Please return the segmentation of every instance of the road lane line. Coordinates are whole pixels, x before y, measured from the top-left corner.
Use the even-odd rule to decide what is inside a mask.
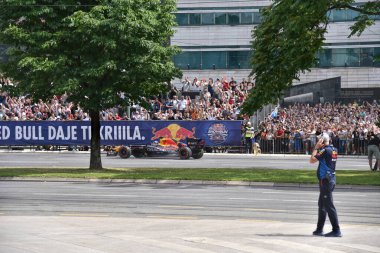
[[[268,223],[266,222],[275,223],[281,223],[284,221],[276,220],[271,220],[261,219],[263,220],[255,219],[250,219],[246,218],[248,219],[236,219],[236,221],[241,221],[245,222],[243,221],[254,222],[259,222]]]
[[[156,207],[163,208],[179,208],[183,209],[181,208],[192,209],[203,209],[206,207],[198,206],[188,206],[182,205],[184,206],[178,205],[161,205]]]
[[[254,246],[248,245],[244,245],[240,243],[238,243],[226,241],[219,240],[205,237],[191,237],[187,238],[182,238],[183,240],[195,243],[208,245],[212,245],[221,247],[234,250],[246,252],[250,252],[271,253],[279,253],[276,251],[272,251],[272,250],[261,247]]]
[[[58,215],[62,216],[66,216],[83,217],[109,217],[109,215],[99,214],[83,213],[62,213]]]
[[[289,212],[289,210],[273,209],[263,209],[249,208],[245,208],[242,210],[250,211],[271,212]]]
[[[193,220],[200,219],[196,216],[172,216],[156,215],[150,215],[145,217],[149,218],[153,218],[164,219],[183,220]]]
[[[132,195],[114,194],[81,194],[57,193],[33,193],[33,195],[40,195],[45,196],[43,195],[56,196],[82,196],[99,197],[141,197],[137,195]]]

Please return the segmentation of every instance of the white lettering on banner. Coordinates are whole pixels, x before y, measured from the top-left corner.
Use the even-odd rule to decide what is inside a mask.
[[[5,140],[9,139],[10,135],[10,130],[8,126],[0,126],[0,140]]]
[[[133,130],[133,136],[132,134],[130,126],[101,126],[100,131],[100,136],[101,140],[124,140],[122,141],[131,140],[145,140],[145,137],[141,135],[140,131],[139,126],[135,126]]]
[[[62,126],[58,126],[57,129],[55,127],[51,126],[49,126],[48,131],[48,139],[51,140],[77,140],[77,126],[67,126],[66,129],[66,136],[65,133],[64,129]]]
[[[77,140],[77,126],[72,126],[71,129],[71,140]]]
[[[39,127],[33,126],[16,126],[15,129],[15,140],[44,140],[44,136],[42,134],[42,126],[37,126]]]
[[[22,127],[20,126],[15,126],[15,140],[21,140],[22,138]]]
[[[84,140],[90,139],[90,127],[88,126],[81,126],[83,139]]]
[[[56,129],[52,126],[48,126],[48,140],[52,140],[55,139],[56,133]]]
[[[110,126],[105,126],[105,139],[103,140],[113,140],[112,137],[112,127]]]
[[[141,138],[140,131],[138,126],[136,126],[134,130],[133,139],[135,140],[138,139],[136,140],[141,140]]]

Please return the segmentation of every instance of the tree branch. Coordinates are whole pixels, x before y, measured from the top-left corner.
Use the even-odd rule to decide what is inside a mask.
[[[338,9],[348,9],[356,11],[362,14],[371,15],[380,15],[380,10],[378,11],[369,11],[359,7],[354,6],[347,4],[337,4],[339,5],[334,5],[329,8],[329,10]]]

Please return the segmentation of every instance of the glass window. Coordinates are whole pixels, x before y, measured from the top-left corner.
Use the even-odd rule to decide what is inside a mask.
[[[253,13],[246,12],[248,13],[241,13],[241,24],[252,24],[253,22]]]
[[[347,9],[349,10],[346,11],[347,15],[347,21],[352,21],[360,14],[356,11]]]
[[[183,26],[188,25],[188,14],[184,13],[177,13],[176,16],[176,21],[179,26]]]
[[[262,18],[261,13],[257,12],[256,12],[254,13],[253,14],[253,22],[254,24],[258,24],[261,23],[261,16]]]
[[[360,62],[360,49],[358,48],[349,48],[351,49],[346,49],[347,56],[347,60],[345,64],[345,66],[350,67],[358,67]]]
[[[375,60],[374,62],[374,66],[379,67],[380,67],[380,47],[376,47],[378,48],[374,48],[374,56]]]
[[[192,25],[200,25],[201,23],[201,14],[197,13],[190,13],[189,16],[189,24]]]
[[[332,16],[331,14],[330,19],[331,17],[333,22],[344,21],[346,20],[346,10],[332,10]]]
[[[203,13],[202,16],[202,25],[213,25],[215,22],[214,13]]]
[[[219,51],[211,51],[209,52],[202,52],[202,68],[205,69],[225,69],[226,67],[226,60],[227,52]]]
[[[380,15],[370,15],[369,18],[375,20],[380,20]]]
[[[332,49],[332,66],[335,67],[343,67],[347,66],[347,54],[346,49]]]
[[[228,68],[231,69],[248,69],[252,68],[251,63],[251,51],[232,51],[228,52]]]
[[[181,69],[200,69],[201,65],[201,52],[182,52],[182,53],[175,56],[174,57],[174,62],[175,66]]]
[[[321,67],[331,67],[332,63],[332,50],[330,49],[324,49],[320,51],[318,55],[318,66]]]
[[[374,62],[374,48],[363,48],[361,49],[360,58],[360,66],[365,66],[370,67],[368,66],[373,66]]]
[[[227,20],[226,15],[226,13],[215,13],[215,24],[220,25],[225,25]]]
[[[231,25],[238,25],[240,22],[240,17],[239,13],[228,13],[228,24]]]

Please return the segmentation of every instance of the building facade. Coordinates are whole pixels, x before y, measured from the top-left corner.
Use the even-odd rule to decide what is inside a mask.
[[[179,46],[183,52],[174,58],[175,65],[182,69],[184,77],[213,78],[234,77],[239,81],[249,76],[251,70],[250,63],[251,32],[254,26],[258,25],[261,21],[260,9],[271,4],[271,1],[261,0],[179,0],[176,16],[178,25],[175,35],[171,39],[171,44]],[[380,55],[380,16],[373,16],[377,23],[364,31],[360,37],[355,36],[348,38],[350,31],[349,27],[353,24],[357,13],[351,10],[345,9],[341,10],[333,10],[328,14],[330,21],[324,47],[317,55],[318,65],[309,72],[301,75],[300,81],[294,82],[295,85],[333,78],[341,77],[341,89],[380,88],[380,62],[375,62],[374,58]],[[358,4],[366,1],[357,1]]]

